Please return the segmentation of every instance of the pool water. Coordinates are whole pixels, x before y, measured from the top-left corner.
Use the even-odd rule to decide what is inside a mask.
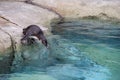
[[[72,44],[73,44],[79,48],[86,56],[90,58],[94,61],[98,63],[98,64],[108,68],[110,70],[111,74],[111,78],[107,80],[120,80],[120,24],[118,23],[106,21],[96,20],[85,20],[85,19],[83,20],[71,21],[69,20],[63,23],[58,24],[58,25],[52,28],[54,29],[53,32],[55,34],[57,34],[61,36],[66,39],[70,40]]]
[[[53,25],[52,26],[52,31],[53,35],[47,37],[49,44],[50,48],[46,49],[42,44],[38,42],[39,43],[29,46],[23,46],[20,51],[16,53],[12,68],[10,69],[14,72],[10,74],[1,74],[0,76],[0,80],[120,80],[120,52],[120,24],[107,21],[95,20],[85,19],[81,19],[79,20],[66,20],[63,22],[57,23]]]

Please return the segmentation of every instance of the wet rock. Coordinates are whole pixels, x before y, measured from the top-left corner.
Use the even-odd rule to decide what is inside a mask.
[[[0,34],[3,34],[1,35],[0,36],[1,40],[0,38],[0,49],[1,49],[0,53],[4,52],[6,49],[7,48],[11,45],[10,42],[7,41],[11,41],[10,40],[9,36],[2,31],[0,29]]]

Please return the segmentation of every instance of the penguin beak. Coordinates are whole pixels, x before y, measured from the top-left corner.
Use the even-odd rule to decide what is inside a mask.
[[[48,50],[48,45],[47,41],[42,40],[42,42],[46,47]]]

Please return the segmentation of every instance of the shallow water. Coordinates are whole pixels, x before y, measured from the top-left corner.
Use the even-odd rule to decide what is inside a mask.
[[[119,80],[120,78],[119,76],[120,72],[120,49],[119,51],[120,45],[120,25],[115,23],[105,21],[95,20],[75,20],[71,21],[67,20],[64,22],[62,22],[53,26],[53,31],[52,29],[53,35],[49,36],[48,39],[50,47],[49,49],[46,49],[42,44],[38,42],[39,43],[29,46],[24,46],[17,54],[16,52],[16,57],[13,63],[13,68],[12,66],[13,73],[9,74],[4,74],[0,75],[0,80]]]

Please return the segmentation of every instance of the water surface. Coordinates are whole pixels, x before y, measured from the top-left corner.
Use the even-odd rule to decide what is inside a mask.
[[[64,38],[69,40],[83,52],[94,61],[98,63],[98,64],[106,67],[110,70],[111,74],[112,74],[110,79],[107,80],[118,80],[120,79],[119,75],[120,76],[120,44],[120,24],[118,23],[108,21],[94,20],[87,20],[69,21],[69,20],[64,23],[59,24],[52,29],[56,29],[52,32],[55,34],[61,35]]]
[[[119,76],[120,72],[120,44],[120,24],[106,21],[96,20],[87,20],[83,19],[85,20],[67,20],[63,22],[56,24],[54,24],[52,31],[53,35],[52,35],[47,38],[49,42],[50,47],[49,50],[44,47],[41,43],[39,43],[29,46],[23,46],[23,47],[20,52],[16,53],[16,57],[13,63],[13,67],[11,68],[14,72],[15,73],[8,74],[4,74],[0,75],[0,80],[119,80],[120,78]]]

